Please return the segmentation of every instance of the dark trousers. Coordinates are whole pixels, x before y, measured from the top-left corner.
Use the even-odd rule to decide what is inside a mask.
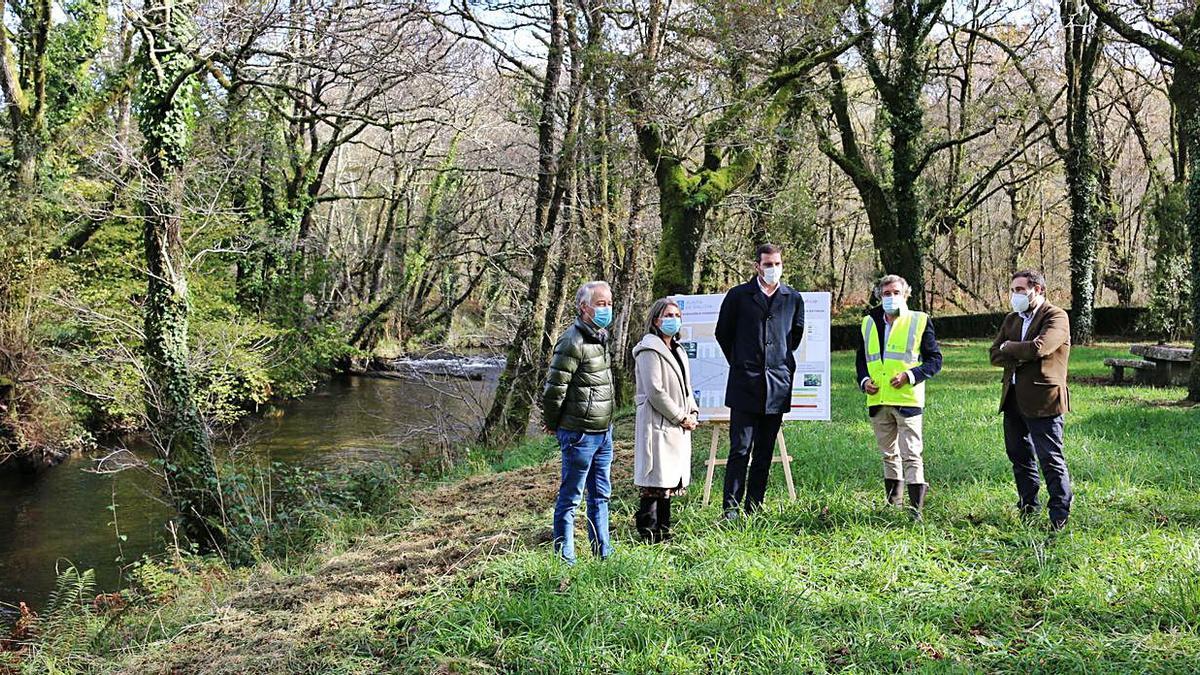
[[[1026,514],[1036,513],[1039,508],[1038,496],[1040,487],[1038,464],[1045,479],[1049,498],[1048,506],[1051,522],[1067,521],[1073,496],[1070,478],[1063,450],[1063,415],[1048,417],[1027,417],[1021,414],[1015,399],[1015,395],[1011,387],[1004,406],[1004,429],[1006,452],[1012,464],[1019,500],[1018,507]]]
[[[638,532],[644,540],[653,543],[670,539],[671,517],[671,497],[641,497],[638,509],[635,513],[635,524]]]
[[[752,513],[762,505],[774,452],[776,438],[782,422],[782,414],[762,414],[732,409],[730,419],[730,451],[725,475],[723,504],[726,510],[738,508],[745,497],[745,510]]]

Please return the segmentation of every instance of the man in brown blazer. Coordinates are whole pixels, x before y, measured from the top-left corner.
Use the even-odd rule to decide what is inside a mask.
[[[1011,303],[1014,311],[1006,317],[990,349],[991,364],[1004,369],[1000,410],[1003,414],[1006,451],[1012,464],[1019,499],[1018,507],[1024,516],[1035,515],[1039,509],[1039,464],[1047,485],[1051,526],[1057,531],[1066,524],[1073,496],[1070,478],[1063,451],[1063,415],[1070,409],[1067,377],[1070,348],[1070,331],[1068,315],[1064,310],[1049,303],[1045,297],[1045,279],[1038,271],[1024,270],[1013,274],[1011,281]]]

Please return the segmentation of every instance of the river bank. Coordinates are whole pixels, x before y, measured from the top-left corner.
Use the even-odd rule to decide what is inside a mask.
[[[303,559],[267,562],[250,568],[231,569],[215,560],[170,551],[139,567],[122,606],[101,611],[92,606],[68,616],[54,616],[41,627],[48,642],[18,656],[0,651],[0,673],[8,662],[15,672],[37,672],[50,659],[65,672],[190,673],[224,673],[313,671],[376,672],[366,666],[372,659],[325,660],[318,655],[328,644],[319,635],[335,625],[352,632],[369,628],[369,616],[433,591],[446,579],[470,569],[476,562],[542,542],[541,513],[556,491],[553,440],[543,436],[508,450],[503,456],[476,450],[451,474],[439,479],[411,478],[407,484],[394,486],[387,508],[378,513],[343,516],[327,523],[317,547]],[[62,632],[68,627],[92,643],[63,644],[45,632]],[[617,444],[626,461],[630,446],[624,440]],[[627,471],[614,477],[627,483]]]
[[[445,461],[457,443],[474,438],[495,385],[496,362],[481,357],[440,355],[427,362],[417,358],[403,359],[403,367],[384,365],[362,376],[336,374],[306,397],[274,403],[222,436],[222,453],[236,455],[241,465],[278,467],[278,475],[293,469],[334,474],[387,466],[417,474]],[[98,452],[70,456],[60,465],[32,473],[17,471],[0,472],[0,624],[12,619],[20,601],[40,612],[54,587],[57,570],[69,566],[95,570],[97,592],[116,592],[126,580],[129,567],[144,555],[160,552],[172,536],[165,527],[174,512],[162,500],[158,479],[141,465],[155,454],[134,436]],[[118,464],[133,465],[120,472]]]

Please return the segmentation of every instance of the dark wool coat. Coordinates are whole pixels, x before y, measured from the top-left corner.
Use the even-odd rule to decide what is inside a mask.
[[[793,352],[799,346],[804,335],[804,303],[800,292],[781,283],[771,299],[759,287],[756,277],[747,283],[731,288],[722,303],[714,334],[729,364],[725,403],[731,409],[760,414],[790,413],[792,383],[796,365]]]

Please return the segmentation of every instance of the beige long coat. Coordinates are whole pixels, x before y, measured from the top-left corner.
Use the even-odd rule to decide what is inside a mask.
[[[660,336],[648,333],[633,349],[636,366],[636,417],[634,481],[637,486],[671,488],[689,485],[691,462],[691,432],[682,428],[681,424],[689,417],[695,418],[699,411],[691,389],[691,381],[687,355],[677,343],[673,346],[680,358],[676,360]]]

